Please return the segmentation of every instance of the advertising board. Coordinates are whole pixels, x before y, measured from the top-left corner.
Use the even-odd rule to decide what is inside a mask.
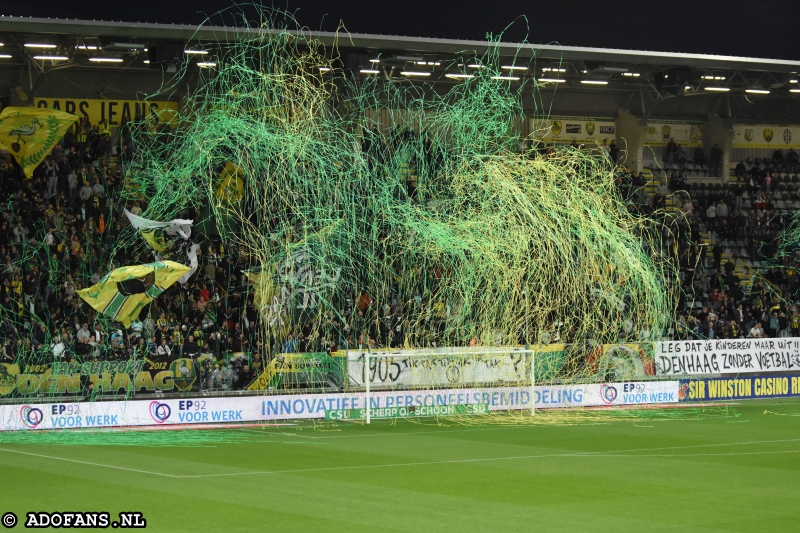
[[[0,431],[10,430],[168,425],[180,424],[257,422],[319,418],[326,418],[326,411],[366,409],[365,393],[361,392],[341,393],[177,399],[138,400],[124,401],[11,405],[0,405]],[[537,409],[573,407],[621,406],[677,403],[679,381],[655,381],[599,384],[536,386],[534,395]],[[370,409],[389,409],[397,407],[422,407],[475,405],[486,406],[474,409],[493,411],[531,409],[530,387],[494,387],[492,388],[440,389],[420,391],[375,391],[370,398]]]

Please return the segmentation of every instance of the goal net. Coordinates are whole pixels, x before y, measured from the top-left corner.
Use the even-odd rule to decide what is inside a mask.
[[[350,386],[363,390],[367,408],[355,410],[345,414],[352,419],[362,419],[368,423],[375,418],[455,417],[485,415],[504,412],[525,412],[532,416],[535,412],[535,379],[536,373],[534,349],[525,347],[444,347],[424,349],[368,350],[347,350],[347,367]]]

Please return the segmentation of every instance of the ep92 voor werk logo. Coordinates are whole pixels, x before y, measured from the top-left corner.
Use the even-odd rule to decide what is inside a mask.
[[[43,420],[43,412],[39,409],[27,405],[23,405],[20,411],[20,416],[24,425],[29,428],[33,429],[40,425]]]

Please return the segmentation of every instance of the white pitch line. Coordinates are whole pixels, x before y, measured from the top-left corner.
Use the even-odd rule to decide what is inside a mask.
[[[788,439],[693,445],[615,450],[610,450],[594,452],[577,452],[569,453],[463,459],[436,461],[396,463],[369,465],[360,465],[267,471],[258,471],[194,475],[174,475],[77,460],[2,448],[0,450],[20,454],[87,465],[154,475],[176,479],[189,479],[254,475],[286,474],[329,471],[387,468],[409,466],[426,466],[450,464],[464,464],[484,462],[546,458],[575,457],[675,457],[748,455],[774,453],[794,453],[800,450],[795,450],[772,452],[736,452],[728,454],[630,454],[630,452],[645,451],[655,451],[698,448],[780,443],[800,441],[799,439]]]
[[[270,432],[265,433],[284,436],[294,436],[311,439],[331,439],[354,438],[369,437],[392,436],[410,436],[434,434],[440,433],[444,431],[448,433],[455,433],[485,431],[491,431],[521,429],[540,429],[548,427],[566,427],[564,426],[555,426],[514,425],[510,426],[486,427],[478,428],[456,429],[450,429],[452,426],[441,427],[437,429],[429,431],[395,432],[374,432],[351,435],[330,435],[326,436],[292,435],[284,433]],[[243,431],[263,434],[265,432],[251,429],[239,429],[239,431]],[[581,427],[588,425],[581,423]]]
[[[711,456],[715,457],[730,456],[759,455],[794,453],[800,453],[800,449],[798,450],[768,451],[756,452],[743,452],[721,453],[695,454],[623,454],[593,455],[590,457],[644,457],[648,458],[653,457],[696,457]]]
[[[159,472],[154,472],[117,466],[90,462],[40,454],[33,453],[10,449],[0,448],[1,451],[49,459],[94,466],[113,469],[160,476],[172,478],[178,478],[183,477]]]
[[[306,469],[299,469],[212,474],[181,476],[189,478],[226,477],[249,475],[299,473],[323,471],[349,470],[409,466],[425,466],[445,464],[460,464],[497,461],[568,457],[613,457],[617,456],[624,457],[656,457],[660,456],[689,457],[695,455],[748,455],[753,452],[745,452],[730,454],[685,454],[655,455],[649,454],[621,455],[626,453],[640,451],[656,451],[682,449],[776,443],[791,442],[798,442],[800,439],[783,439],[779,440],[738,442],[734,443],[726,443],[664,447],[629,449],[616,451],[612,450],[599,452],[580,452],[556,454],[548,454],[502,457],[451,460],[420,462],[367,465],[359,465],[335,467],[325,467]]]

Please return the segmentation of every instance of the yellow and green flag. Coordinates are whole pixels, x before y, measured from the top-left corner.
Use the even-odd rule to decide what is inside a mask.
[[[156,233],[157,230],[151,230],[147,231],[142,231],[141,234],[143,238],[155,251],[159,253],[163,253],[167,250],[168,246],[164,238],[163,233],[159,234]]]
[[[74,115],[54,109],[27,107],[7,107],[0,114],[0,147],[10,152],[22,168],[26,176],[30,177],[35,169],[50,153],[66,132],[77,119]]]
[[[218,201],[222,207],[228,207],[232,204],[239,201],[244,196],[244,184],[245,174],[241,167],[231,162],[227,162],[220,173],[216,183],[216,196]]]
[[[99,312],[111,319],[119,321],[127,327],[137,318],[142,308],[180,279],[191,268],[172,261],[163,261],[141,265],[136,265],[118,268],[103,277],[97,285],[78,291],[81,298]]]
[[[253,288],[254,304],[260,309],[265,306],[272,305],[273,299],[279,291],[273,282],[271,276],[264,269],[253,269],[255,270],[244,271],[246,278],[253,283]]]

